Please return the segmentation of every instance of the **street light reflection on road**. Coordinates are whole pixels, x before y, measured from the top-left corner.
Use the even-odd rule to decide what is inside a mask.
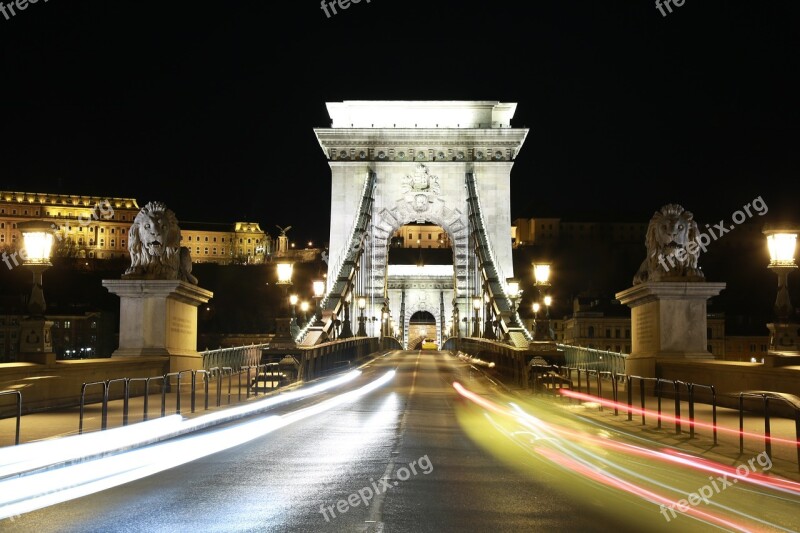
[[[161,472],[256,439],[288,425],[357,399],[383,386],[394,378],[396,372],[392,370],[364,386],[338,395],[318,403],[283,415],[267,417],[225,428],[188,436],[83,462],[74,457],[73,464],[0,480],[0,519],[10,517],[105,490]],[[215,419],[225,419],[226,411],[180,422],[181,427],[196,430],[206,427]],[[361,371],[354,371],[333,381],[340,385],[359,376]],[[331,389],[330,383],[322,383],[308,389],[320,392],[320,388]],[[274,398],[284,404],[291,392]],[[261,406],[242,406],[256,412],[265,407]],[[80,439],[88,434],[68,438]]]
[[[584,420],[546,402],[536,402],[536,417],[517,402],[509,402],[507,406],[470,391],[458,382],[452,384],[456,391],[480,409],[460,409],[458,415],[461,425],[470,437],[503,462],[574,498],[599,504],[614,517],[651,531],[668,531],[676,526],[685,531],[706,531],[712,526],[740,531],[797,530],[796,508],[800,501],[800,484],[774,475],[740,471],[746,457],[735,467],[665,448],[662,444],[651,441],[654,448],[625,442],[624,438],[597,427],[585,424]],[[686,498],[721,479],[718,485],[726,491],[718,490],[696,504],[686,504]],[[496,439],[499,432],[506,440]]]

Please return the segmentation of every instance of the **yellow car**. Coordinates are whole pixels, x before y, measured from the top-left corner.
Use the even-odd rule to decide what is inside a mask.
[[[426,350],[438,350],[438,344],[437,344],[435,339],[431,338],[425,338],[422,343],[422,345],[421,349]]]

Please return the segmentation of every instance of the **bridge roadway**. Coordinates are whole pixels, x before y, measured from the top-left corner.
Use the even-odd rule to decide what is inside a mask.
[[[416,532],[627,531],[707,531],[710,526],[680,516],[669,524],[655,505],[581,477],[560,464],[556,454],[571,445],[565,441],[545,450],[546,443],[555,439],[540,435],[532,425],[529,431],[511,430],[493,405],[509,405],[505,390],[448,352],[400,351],[389,353],[364,367],[362,375],[342,388],[355,390],[395,369],[397,373],[386,384],[359,397],[342,397],[339,389],[276,408],[270,414],[286,415],[337,398],[343,403],[295,421],[259,438],[129,483],[0,521],[2,531],[69,532],[163,531],[176,532],[298,532],[351,531]],[[477,393],[477,401],[491,402],[482,407],[455,391],[454,381]],[[687,486],[697,488],[708,482],[708,471],[689,478]],[[192,451],[198,446],[195,435],[178,439]],[[794,521],[797,499],[784,511],[776,509]],[[633,458],[627,467],[647,469],[646,460]],[[674,472],[661,472],[663,484],[678,479]],[[199,435],[226,435],[217,427]],[[531,443],[544,442],[537,458]],[[523,404],[528,412],[537,413],[535,403]]]

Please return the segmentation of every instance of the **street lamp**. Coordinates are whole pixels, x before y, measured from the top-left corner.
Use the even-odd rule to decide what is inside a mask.
[[[515,278],[507,278],[507,290],[508,296],[511,301],[511,325],[515,327],[519,327],[519,324],[517,320],[517,302],[523,292],[520,289],[520,281]]]
[[[350,306],[352,302],[352,291],[348,291],[344,299],[344,319],[342,323],[342,328],[341,333],[339,337],[342,339],[353,338],[353,333],[351,328],[350,313]]]
[[[549,310],[552,303],[552,297],[548,295],[544,297],[544,302],[546,309],[546,318],[549,319],[550,315]]]
[[[473,320],[474,320],[473,337],[479,338],[480,336],[479,324],[480,320],[480,311],[482,304],[482,299],[477,296],[473,298],[473,307],[475,314]]]
[[[303,322],[305,326],[306,322],[307,324],[308,318],[307,314],[310,307],[310,305],[308,301],[302,301],[300,304],[300,309],[303,314]]]
[[[491,299],[487,290],[484,294],[485,311],[484,314],[484,338],[491,339],[495,338],[493,325],[492,318],[492,312]]]
[[[291,330],[292,318],[289,311],[290,301],[288,295],[289,288],[292,283],[293,267],[293,263],[289,262],[281,262],[276,264],[277,277],[278,277],[277,285],[282,288],[281,309],[283,316],[276,318],[276,334],[274,340],[275,343],[283,345],[295,345],[295,339],[292,335]]]
[[[389,317],[390,315],[388,306],[384,303],[381,314],[381,337],[390,336],[390,326]]]
[[[325,280],[313,280],[313,289],[314,297],[316,301],[315,316],[315,321],[313,325],[316,327],[323,327],[324,323],[322,320],[322,316],[321,301],[324,295],[325,291]]]
[[[357,303],[360,313],[358,319],[359,325],[358,330],[356,334],[357,337],[366,337],[367,335],[365,325],[366,319],[365,315],[366,303],[366,298],[362,296],[357,299]]]
[[[23,246],[19,254],[25,267],[32,271],[33,277],[33,286],[28,305],[29,316],[21,322],[20,355],[22,361],[50,364],[55,362],[55,355],[52,349],[51,329],[53,322],[45,319],[46,305],[43,292],[42,277],[43,271],[52,266],[50,259],[54,238],[53,227],[50,223],[42,221],[25,221],[16,225],[23,235]]]
[[[289,296],[289,300],[291,308],[291,325],[290,323],[292,337],[295,338],[299,334],[300,330],[299,326],[297,322],[296,309],[299,299],[298,294],[292,294]]]
[[[782,226],[765,228],[763,232],[766,236],[770,259],[768,268],[776,273],[778,280],[778,289],[774,307],[776,323],[766,325],[770,331],[770,351],[793,352],[798,351],[797,324],[791,324],[793,311],[788,288],[788,274],[798,268],[795,262],[795,255],[798,231],[794,227]]]
[[[550,270],[550,263],[533,263],[534,278],[537,286],[549,286]]]

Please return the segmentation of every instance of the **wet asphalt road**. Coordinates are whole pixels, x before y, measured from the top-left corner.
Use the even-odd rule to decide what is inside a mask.
[[[490,396],[492,385],[464,363],[445,352],[413,351],[389,353],[364,369],[364,375],[347,389],[358,387],[394,368],[398,374],[386,385],[366,395],[297,422],[248,443],[122,486],[3,521],[1,530],[39,532],[263,532],[370,531],[415,532],[623,531],[606,517],[591,513],[583,504],[503,465],[476,445],[464,432],[456,417],[457,406],[464,403],[451,386],[455,379]],[[281,407],[279,413],[292,412],[302,405]]]

